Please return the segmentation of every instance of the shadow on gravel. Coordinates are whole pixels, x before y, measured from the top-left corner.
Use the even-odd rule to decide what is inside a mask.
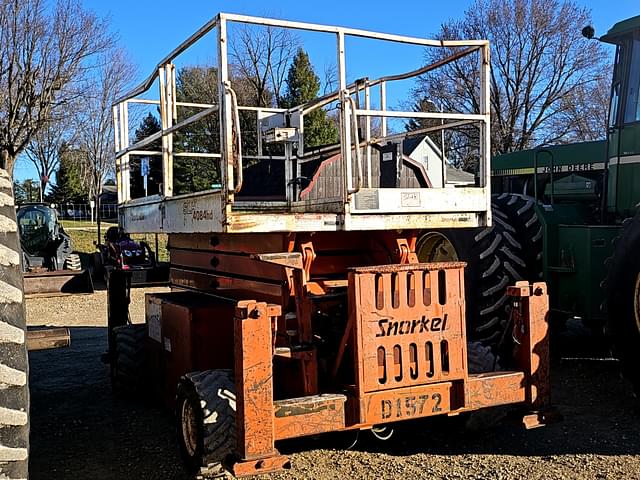
[[[107,367],[99,360],[107,345],[105,328],[71,328],[72,344],[68,349],[34,352],[30,354],[32,404],[31,479],[168,479],[185,480],[190,478],[182,469],[175,442],[172,417],[159,407],[116,398],[112,395]],[[495,454],[547,457],[566,454],[640,455],[640,413],[630,386],[620,378],[617,362],[592,359],[592,349],[586,341],[566,355],[560,350],[552,365],[552,400],[565,419],[560,423],[529,431],[524,430],[515,418],[508,418],[492,428],[478,433],[465,432],[458,419],[437,418],[398,424],[394,436],[387,442],[376,441],[369,432],[362,432],[353,450],[402,456],[420,453],[444,455]],[[278,447],[284,454],[323,448],[346,449],[353,443],[353,434],[327,434],[316,439],[302,439],[280,443]]]
[[[160,408],[117,398],[111,392],[108,366],[101,363],[100,356],[107,348],[106,328],[71,328],[71,348],[30,352],[31,409],[32,414],[30,480],[73,479],[111,480],[120,479],[167,479],[186,480],[191,478],[183,471],[175,443],[174,427],[171,416]]]
[[[631,386],[621,377],[619,363],[612,358],[608,344],[600,337],[593,336],[580,322],[570,321],[564,330],[552,337],[552,402],[564,418],[562,422],[527,431],[520,423],[522,416],[513,410],[507,417],[490,428],[475,432],[464,429],[464,419],[440,417],[394,424],[394,434],[389,441],[380,441],[368,432],[361,432],[353,450],[365,452],[404,456],[420,453],[444,455],[497,454],[546,457],[565,454],[632,455],[640,454],[640,403],[634,395]],[[346,448],[354,439],[349,433],[311,440],[283,442],[280,446],[281,451],[288,453],[318,448]]]

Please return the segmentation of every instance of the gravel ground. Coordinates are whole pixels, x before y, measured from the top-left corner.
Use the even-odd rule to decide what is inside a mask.
[[[354,448],[346,450],[353,440],[349,433],[281,443],[278,448],[291,457],[292,470],[271,476],[275,479],[394,478],[455,479],[640,479],[640,411],[629,386],[620,378],[616,361],[597,360],[597,347],[573,331],[570,337],[558,342],[552,372],[553,402],[565,418],[562,422],[530,431],[522,430],[516,417],[509,417],[492,429],[471,433],[463,430],[455,419],[437,419],[401,424],[390,441],[380,442],[363,432]],[[31,353],[32,428],[31,479],[87,479],[98,480],[143,479],[189,479],[182,469],[175,444],[173,421],[169,414],[157,407],[115,398],[111,393],[107,368],[98,358],[106,349],[106,312],[104,291],[85,296],[29,299],[27,303],[29,325],[64,325],[72,327],[72,344],[71,348]],[[135,322],[143,317],[143,291],[134,291],[132,317]]]

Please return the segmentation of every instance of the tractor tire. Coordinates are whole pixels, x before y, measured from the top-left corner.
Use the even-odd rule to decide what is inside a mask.
[[[636,394],[640,396],[640,254],[640,212],[631,219],[627,219],[623,224],[623,230],[615,245],[615,250],[612,258],[607,263],[608,267],[607,278],[605,282],[607,293],[608,329],[613,336],[615,351],[621,362],[623,375],[633,383]]]
[[[492,202],[494,206],[494,221],[505,223],[505,234],[511,235],[522,247],[523,259],[526,265],[524,271],[524,279],[531,282],[540,281],[543,277],[543,227],[535,210],[536,200],[532,197],[520,194],[505,193],[492,196]]]
[[[0,356],[0,479],[28,479],[29,423],[28,359],[26,344],[26,326],[24,304],[22,271],[20,266],[21,250],[18,237],[11,176],[4,170],[0,168]]]
[[[222,463],[228,455],[232,453],[236,445],[236,425],[235,421],[236,407],[235,387],[233,375],[230,370],[211,370],[207,371],[190,373],[182,377],[177,387],[176,404],[176,416],[178,440],[182,457],[190,473],[205,476],[221,475],[224,471]]]
[[[112,386],[115,392],[126,396],[127,395],[135,396],[144,393],[147,382],[147,377],[145,369],[145,359],[144,344],[147,333],[147,324],[131,324],[114,328],[115,356],[111,364],[111,370]]]
[[[80,256],[76,253],[72,253],[65,259],[64,264],[64,269],[75,271],[79,271],[83,269],[82,268]]]
[[[490,348],[485,346],[478,342],[471,342],[467,344],[467,363],[468,373],[472,374],[476,374],[496,371],[501,369],[498,358],[493,353]],[[509,407],[499,406],[469,412],[462,417],[464,429],[469,432],[481,432],[494,426],[500,422],[506,415]]]
[[[506,215],[500,211],[499,206],[494,205],[494,219],[498,216],[501,220],[495,221],[491,227],[471,230],[449,229],[436,232],[426,232],[417,242],[416,251],[419,261],[466,261],[465,277],[467,338],[469,342],[479,342],[493,349],[495,353],[507,346],[499,344],[503,338],[508,341],[512,336],[504,334],[510,317],[511,304],[506,293],[507,287],[522,279],[525,263],[522,257],[522,245],[513,238],[513,229],[503,219]],[[443,236],[437,242],[424,240],[431,236]],[[421,248],[431,244],[438,248]],[[438,254],[431,254],[435,249]]]
[[[467,345],[467,368],[469,373],[472,374],[483,373],[495,371],[499,369],[498,360],[492,351],[490,347],[485,346],[479,342],[469,342]]]

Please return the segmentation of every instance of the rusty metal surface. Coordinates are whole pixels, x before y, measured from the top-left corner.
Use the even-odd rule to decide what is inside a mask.
[[[235,349],[236,423],[237,436],[236,455],[243,462],[251,460],[262,460],[279,455],[274,446],[273,378],[272,316],[280,315],[279,306],[251,301],[239,301],[236,309],[234,323]],[[260,468],[256,462],[252,462],[255,474]],[[238,470],[241,466],[235,466],[234,474],[245,474]],[[269,465],[270,460],[262,465]]]
[[[550,392],[549,369],[550,362],[549,351],[549,327],[548,323],[549,301],[546,284],[541,282],[530,285],[526,282],[517,282],[514,288],[508,289],[508,294],[515,299],[512,312],[514,325],[513,334],[517,344],[516,357],[517,364],[525,373],[527,377],[526,388],[526,400],[533,410],[545,410],[550,404]]]
[[[522,372],[490,372],[479,374],[469,375],[467,387],[467,400],[466,409],[472,410],[492,406],[519,403],[525,402],[525,374]]]
[[[530,429],[541,427],[552,423],[556,423],[562,421],[563,417],[558,410],[551,408],[543,411],[536,411],[531,413],[524,416],[522,421],[525,428]]]
[[[199,291],[203,291],[226,296],[246,297],[253,292],[253,296],[263,300],[276,301],[280,302],[283,294],[287,290],[286,286],[242,278],[234,278],[208,272],[193,271],[185,269],[176,268],[172,268],[170,274],[170,280],[172,284],[181,287]],[[239,293],[234,295],[229,291],[234,291]]]
[[[259,235],[172,235],[172,261],[185,265],[171,268],[174,283],[196,290],[218,293],[236,299],[232,322],[237,411],[237,447],[230,471],[238,476],[266,473],[287,466],[289,461],[275,450],[275,440],[348,429],[368,428],[373,425],[434,415],[453,414],[491,406],[518,403],[528,406],[530,414],[544,420],[549,402],[547,314],[548,302],[545,285],[520,283],[508,290],[514,301],[513,332],[519,344],[516,354],[517,371],[468,375],[465,319],[464,262],[416,263],[414,257],[416,232],[381,232],[375,237],[361,233],[327,234],[268,234],[263,245]],[[343,305],[335,331],[335,348],[329,356],[316,339],[321,338],[322,328],[337,304]],[[388,260],[406,263],[375,265]],[[525,424],[534,425],[534,417],[526,417]],[[347,392],[343,396],[326,392]]]
[[[290,469],[291,465],[290,460],[285,456],[278,454],[272,456],[258,459],[245,461],[237,460],[233,462],[229,465],[229,469],[234,476],[239,478],[276,472],[283,470]]]
[[[250,254],[274,253],[287,251],[287,238],[290,234],[273,233],[269,234],[236,234],[232,235],[206,234],[191,234],[178,233],[169,235],[168,249],[176,248],[200,250],[206,250],[222,252],[230,252]]]
[[[66,347],[70,346],[71,342],[70,332],[68,328],[46,328],[48,329],[33,330],[29,330],[26,337],[27,343],[27,349],[31,351],[58,348]]]
[[[364,394],[360,400],[360,423],[374,425],[448,413],[452,410],[461,407],[455,403],[459,397],[456,391],[456,386],[451,382],[441,382],[412,387],[395,389]]]
[[[290,268],[303,269],[302,254],[298,252],[286,252],[282,253],[260,254],[252,255],[252,258],[262,262],[269,263]]]
[[[189,292],[172,292],[148,296],[147,312],[151,314],[149,302],[160,302],[157,321],[152,315],[147,315],[149,341],[160,351],[161,385],[165,405],[169,410],[173,410],[176,396],[176,388],[181,377],[189,372],[213,369],[231,369],[234,364],[233,333],[233,318],[236,303],[206,295],[199,295]]]
[[[283,400],[274,402],[275,411],[274,428],[276,440],[312,435],[327,432],[342,430],[345,426],[345,410],[344,406],[347,396],[339,394],[323,394]]]
[[[435,264],[416,264],[412,265],[389,265],[354,270],[350,275],[350,300],[354,307],[357,353],[358,387],[360,394],[364,393],[423,384],[466,379],[466,344],[464,314],[464,278],[462,264],[440,264],[438,269],[433,268]]]
[[[421,263],[407,264],[397,265],[399,264],[371,266],[357,267],[350,270],[356,273],[369,273],[373,272],[386,273],[405,271],[411,271],[415,269],[418,269],[430,271],[454,269],[464,268],[466,266],[466,262],[434,262],[432,263]]]
[[[260,261],[247,255],[229,254],[221,252],[198,251],[178,249],[171,249],[171,262],[173,267],[182,267],[185,269],[196,269],[207,271],[239,275],[261,279],[276,281],[284,281],[284,271],[281,265],[276,265]]]

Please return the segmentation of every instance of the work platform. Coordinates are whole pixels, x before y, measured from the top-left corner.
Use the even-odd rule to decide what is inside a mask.
[[[463,188],[453,192],[423,189],[397,190],[366,189],[354,195],[350,204],[358,205],[359,201],[376,202],[376,208],[355,208],[349,212],[339,211],[340,204],[335,205],[337,212],[317,211],[304,211],[304,205],[260,202],[235,202],[231,209],[223,209],[223,192],[201,192],[181,196],[164,198],[157,196],[132,201],[120,206],[121,225],[130,233],[162,232],[167,233],[245,233],[379,230],[470,227],[486,225],[485,198],[485,188]],[[401,206],[410,202],[412,206]]]
[[[451,41],[432,40],[330,26],[221,13],[159,63],[156,71],[144,82],[119,100],[114,109],[116,163],[120,224],[130,233],[237,233],[384,230],[489,226],[491,222],[489,178],[489,45],[485,40]],[[242,105],[234,88],[233,65],[230,58],[235,38],[231,25],[274,32],[288,30],[322,33],[335,39],[337,90],[295,107]],[[477,111],[465,112],[429,111],[404,111],[387,106],[387,86],[426,77],[434,70],[476,58]],[[347,69],[350,65],[344,41],[353,38],[443,50],[439,60],[412,70],[373,78],[362,76],[348,83]],[[217,35],[215,63],[204,68],[214,71],[212,87],[218,97],[214,103],[178,99],[175,58],[215,29]],[[176,192],[175,162],[195,161],[208,168],[214,166],[217,172],[207,191]],[[305,118],[320,109],[336,112],[334,120],[338,132],[336,144],[308,146],[305,142]],[[141,104],[158,109],[162,130],[130,144],[129,134],[137,125],[129,120],[132,106]],[[145,176],[145,196],[133,198],[131,184],[146,168],[131,166],[142,157],[160,166],[162,180],[156,182],[154,194],[148,195]],[[478,168],[473,175],[450,166],[461,148],[455,141],[460,132],[475,135],[475,152],[464,154],[477,160]],[[217,149],[190,151],[186,139],[196,124],[208,120],[214,128],[207,131]],[[149,98],[154,85],[159,88],[159,100]],[[419,125],[408,132],[409,120],[419,121]],[[380,58],[392,67],[394,58]]]

